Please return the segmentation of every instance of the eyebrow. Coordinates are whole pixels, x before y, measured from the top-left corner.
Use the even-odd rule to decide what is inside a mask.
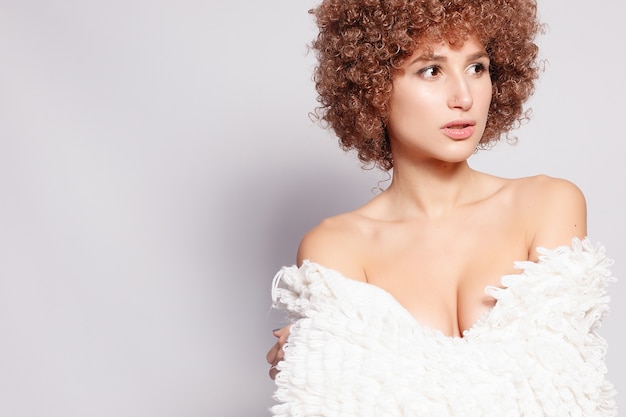
[[[410,62],[409,66],[419,61],[438,62],[444,62],[448,60],[446,56],[430,54],[425,54],[419,56]],[[470,55],[467,57],[467,61],[472,61],[484,58],[490,59],[488,55],[485,51],[481,51]]]

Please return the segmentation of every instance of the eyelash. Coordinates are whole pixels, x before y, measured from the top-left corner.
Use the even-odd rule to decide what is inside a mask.
[[[432,71],[441,72],[441,67],[438,65],[432,65],[419,70],[417,74],[423,78],[428,79],[432,79],[437,77],[437,75],[427,75],[427,73]],[[481,75],[486,72],[488,72],[488,67],[484,64],[480,63],[476,63],[469,66],[475,70],[474,75]]]
[[[487,66],[481,63],[477,63],[470,66],[476,69],[476,74],[481,74],[487,72],[488,70]]]
[[[435,71],[440,72],[441,68],[437,65],[432,65],[434,66],[429,66],[421,69],[416,73],[423,78],[427,79],[431,79],[437,76],[435,75],[427,75],[427,73],[431,71]]]

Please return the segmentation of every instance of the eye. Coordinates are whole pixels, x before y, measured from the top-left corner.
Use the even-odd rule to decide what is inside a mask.
[[[441,75],[441,69],[438,65],[433,65],[419,70],[417,73],[419,76],[427,80],[430,79],[434,79]]]
[[[468,71],[471,74],[479,76],[488,71],[487,65],[486,65],[482,63],[476,63],[469,66]]]

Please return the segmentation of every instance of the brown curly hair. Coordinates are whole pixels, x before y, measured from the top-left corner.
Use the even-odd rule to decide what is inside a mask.
[[[393,167],[390,145],[385,128],[393,77],[408,57],[420,46],[444,41],[453,46],[461,46],[468,37],[473,36],[484,45],[490,60],[490,74],[493,86],[492,99],[485,131],[479,146],[485,148],[528,117],[522,105],[533,92],[539,69],[537,59],[538,49],[534,40],[541,27],[537,19],[537,8],[535,0],[323,0],[319,6],[309,11],[315,17],[319,30],[318,36],[312,43],[318,62],[314,74],[319,106],[315,115],[321,122],[334,130],[343,149],[357,151],[359,159],[365,164],[373,164],[386,171]]]

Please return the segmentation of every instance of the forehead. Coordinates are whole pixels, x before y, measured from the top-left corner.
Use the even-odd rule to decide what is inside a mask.
[[[409,62],[413,58],[420,56],[444,56],[458,53],[472,55],[478,52],[485,52],[485,47],[479,40],[474,37],[470,37],[460,42],[452,43],[445,41],[426,41],[418,42],[417,46],[413,53],[409,57]]]

